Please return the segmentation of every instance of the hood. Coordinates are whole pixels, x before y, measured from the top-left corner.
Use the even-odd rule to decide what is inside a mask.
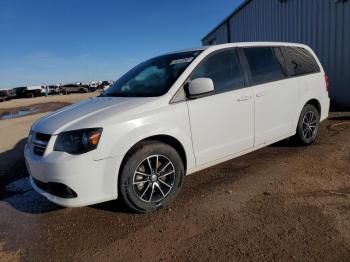
[[[53,112],[43,117],[33,124],[32,129],[33,131],[53,135],[60,133],[60,132],[84,128],[103,127],[103,126],[107,119],[117,119],[120,115],[126,116],[127,112],[136,110],[139,111],[139,108],[157,99],[153,97],[137,98],[115,97],[97,97],[86,100],[80,102]]]

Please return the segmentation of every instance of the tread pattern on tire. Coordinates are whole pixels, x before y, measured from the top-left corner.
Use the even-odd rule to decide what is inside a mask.
[[[306,104],[303,108],[300,115],[298,122],[297,127],[295,138],[296,142],[300,145],[302,146],[306,146],[310,145],[314,143],[317,137],[317,132],[318,134],[320,116],[318,111],[316,107],[314,105],[310,104]],[[312,140],[308,141],[307,142],[302,133],[303,132],[302,127],[302,123],[304,115],[309,111],[313,111],[315,113],[317,120],[317,126],[316,135]]]
[[[142,141],[137,144],[128,152],[123,161],[120,171],[118,179],[119,189],[119,196],[130,210],[137,213],[145,213],[157,210],[169,204],[176,196],[180,191],[181,186],[184,174],[184,166],[182,162],[181,158],[179,154],[174,148],[167,144],[160,141],[154,140],[147,141]],[[149,204],[139,202],[135,204],[136,200],[132,198],[136,196],[130,195],[130,184],[132,184],[132,180],[133,168],[136,168],[134,156],[136,158],[138,153],[142,154],[142,151],[148,151],[152,152],[155,147],[161,147],[172,152],[174,159],[171,160],[177,165],[176,180],[176,184],[173,188],[171,193],[166,197],[165,201],[158,205],[154,205],[153,203],[147,203]]]

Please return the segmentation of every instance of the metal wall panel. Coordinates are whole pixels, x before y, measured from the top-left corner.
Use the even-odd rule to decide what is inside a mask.
[[[216,44],[220,44],[227,43],[228,41],[228,34],[227,23],[224,23],[211,34],[207,39],[206,45],[207,45],[214,40]]]
[[[251,0],[237,12],[227,20],[230,24],[230,36],[231,42],[259,41],[278,41],[302,43],[309,45],[315,51],[322,63],[330,79],[330,96],[337,104],[342,105],[350,106],[350,0],[345,1],[323,0],[287,0],[283,1],[275,0]],[[227,26],[224,22],[222,25],[203,40],[203,44],[207,44],[208,39],[215,37],[218,31],[221,35],[225,35],[224,30],[227,30]]]

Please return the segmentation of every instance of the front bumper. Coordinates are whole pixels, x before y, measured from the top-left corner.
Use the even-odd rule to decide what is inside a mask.
[[[100,160],[94,160],[89,153],[81,155],[72,155],[62,152],[51,151],[50,153],[39,156],[33,153],[29,146],[25,147],[25,160],[28,171],[31,177],[30,182],[35,191],[46,197],[49,200],[59,205],[67,207],[77,207],[90,205],[115,199],[118,197],[118,191],[117,181],[119,162],[119,158],[108,158]],[[38,185],[38,181],[48,185],[54,185],[61,184],[71,189],[77,195],[68,197],[64,195],[55,193],[54,189],[48,191],[46,187]]]

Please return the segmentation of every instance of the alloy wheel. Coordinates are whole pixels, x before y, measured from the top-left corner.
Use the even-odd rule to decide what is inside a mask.
[[[134,173],[133,178],[133,188],[135,193],[141,201],[147,202],[158,203],[162,201],[171,191],[174,185],[175,179],[175,169],[174,165],[171,160],[166,157],[162,155],[153,155],[147,157],[139,164]]]
[[[303,130],[302,128],[304,138],[308,140],[314,137],[316,133],[317,129],[317,119],[314,112],[310,111],[309,111],[304,115],[303,122]]]

